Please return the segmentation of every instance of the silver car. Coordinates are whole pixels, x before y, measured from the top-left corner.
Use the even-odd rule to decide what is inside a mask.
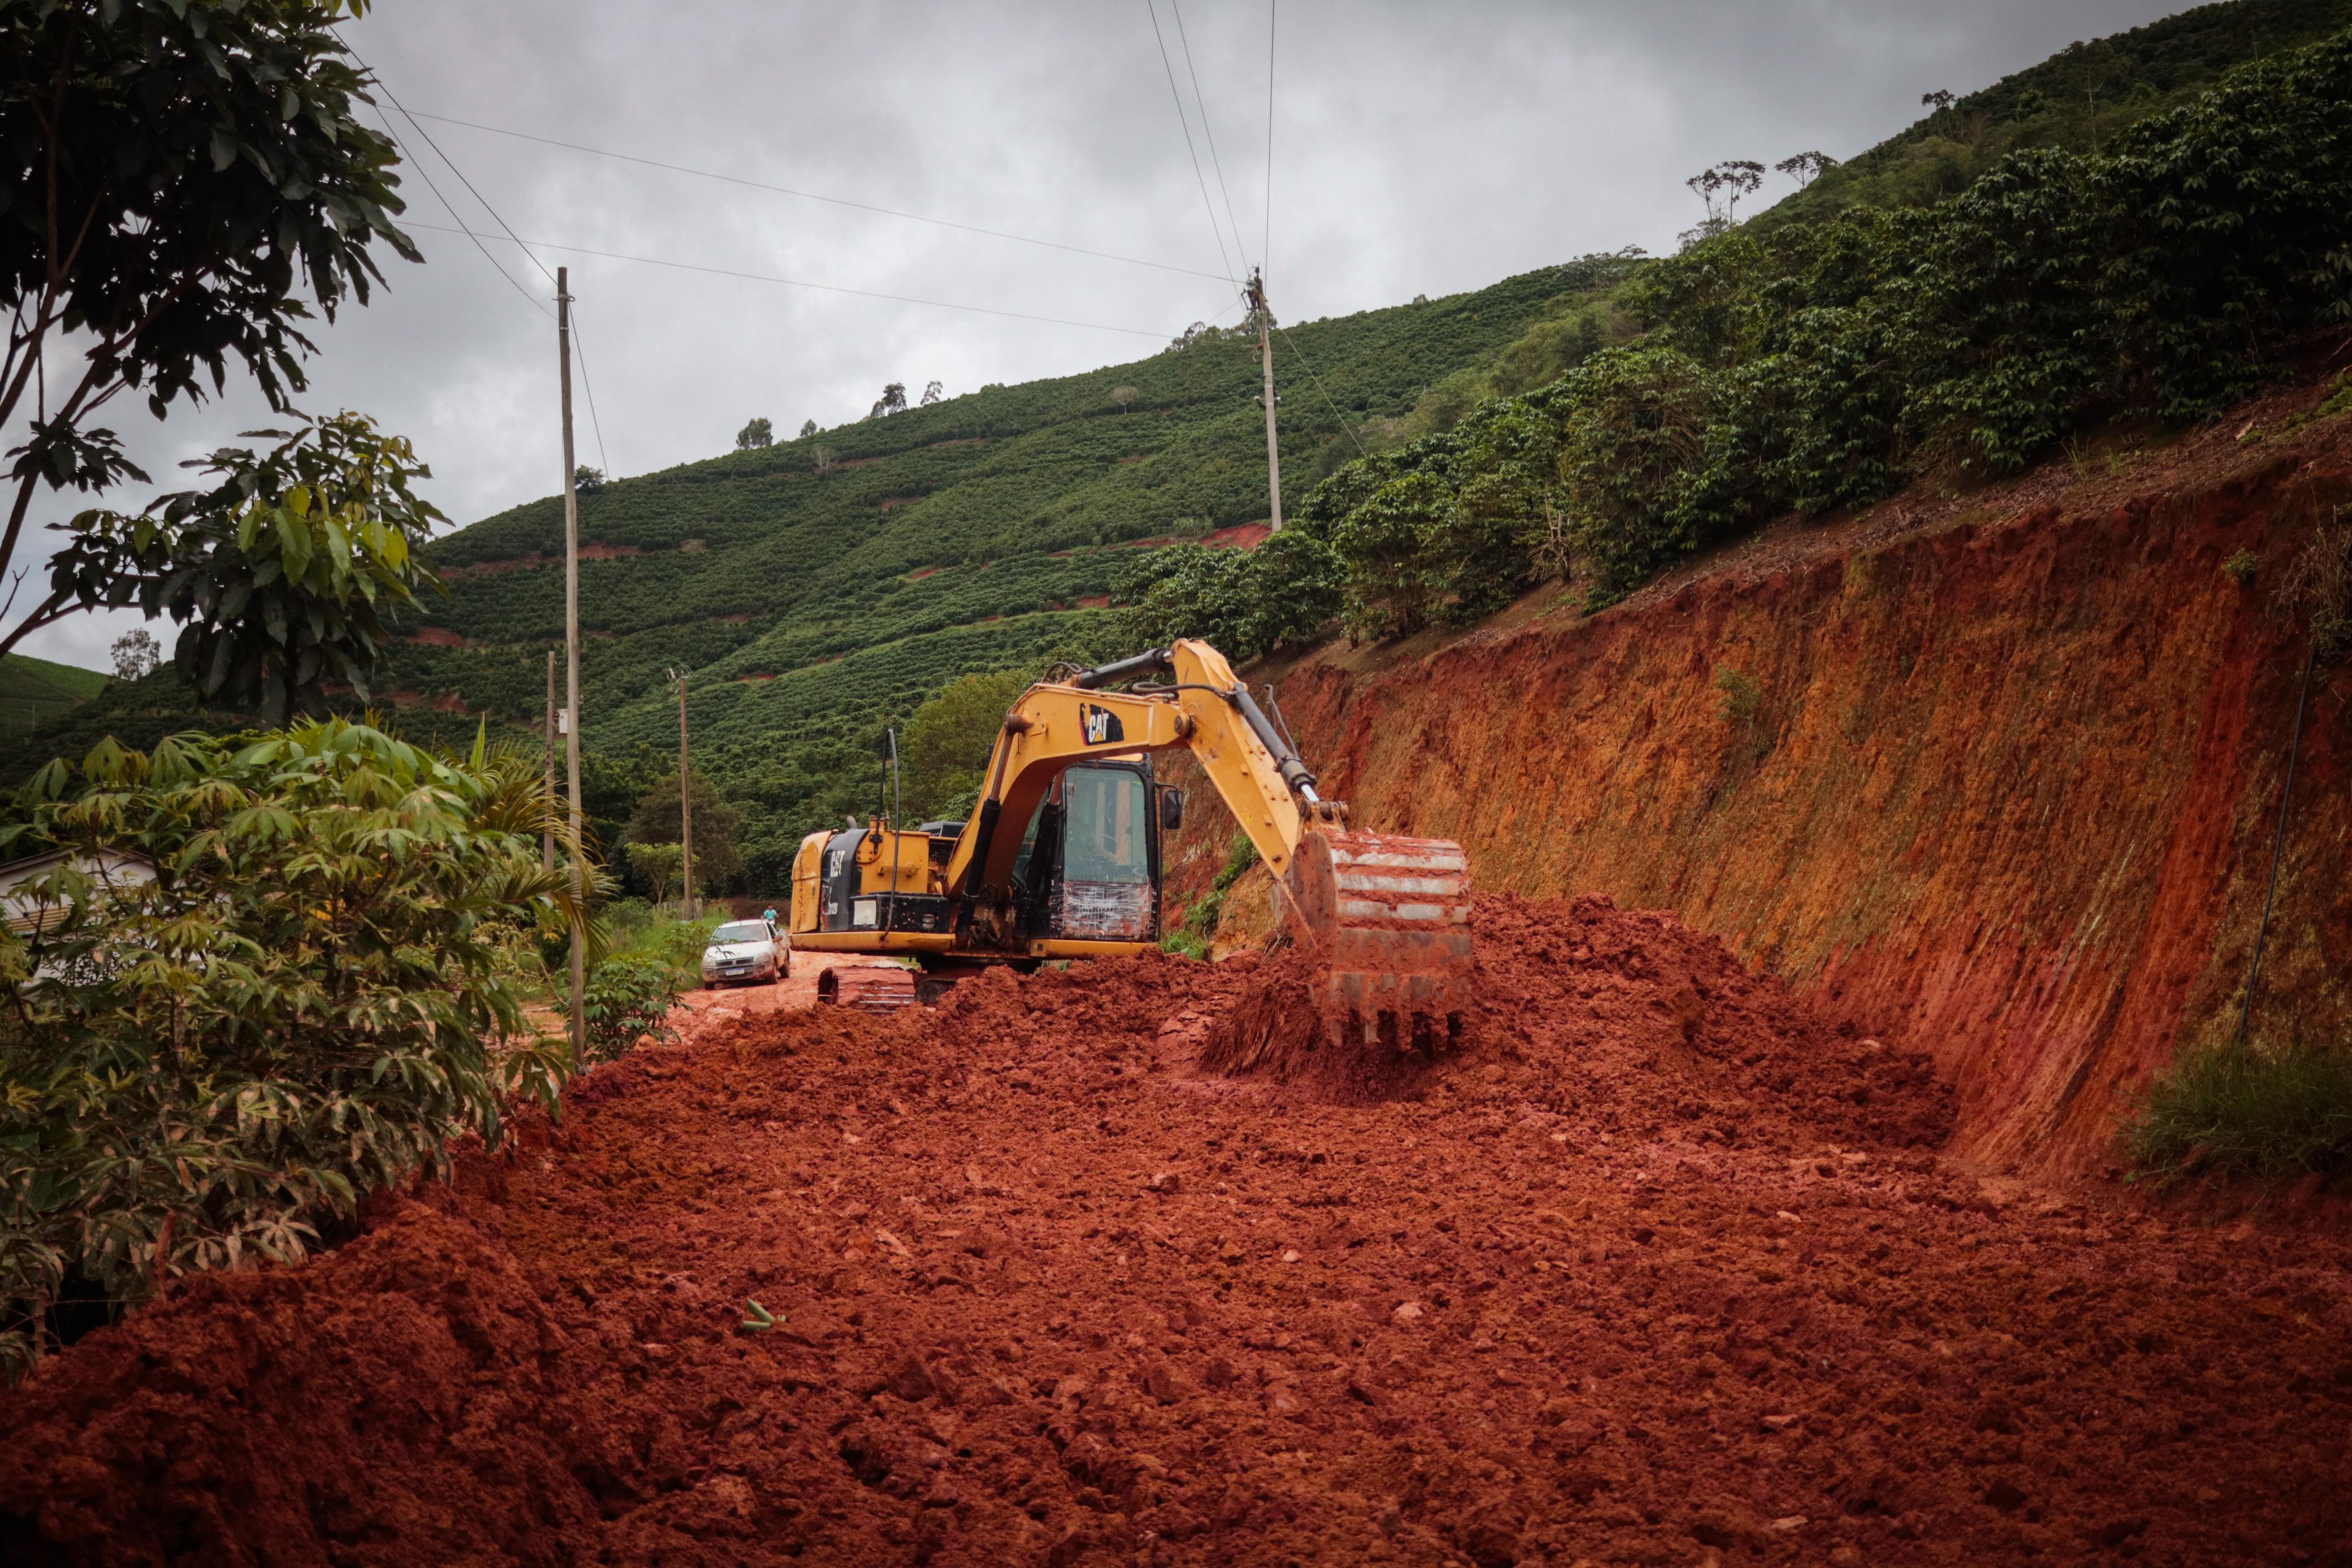
[[[713,988],[729,984],[770,981],[780,983],[789,975],[790,953],[788,939],[772,923],[761,918],[725,922],[714,931],[700,960],[703,984]]]

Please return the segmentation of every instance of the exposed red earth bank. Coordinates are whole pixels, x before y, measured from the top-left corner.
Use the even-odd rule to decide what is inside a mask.
[[[1953,1107],[1927,1057],[1861,1035],[1671,917],[1485,894],[1471,1044],[1366,1103],[1336,1103],[1312,1082],[1203,1075],[1197,1055],[1258,967],[1154,957],[967,983],[943,1008],[876,1018],[717,998],[679,1046],[643,1048],[580,1087],[562,1125],[465,1161],[458,1183],[383,1203],[368,1233],[304,1270],[206,1276],[51,1361],[0,1405],[0,1558],[39,1563],[2344,1563],[2352,1528],[2352,1305],[2343,1245],[2102,1211],[1939,1160]]]
[[[2305,641],[2277,599],[2288,561],[2352,495],[2352,444],[2341,418],[2273,434],[2326,392],[2286,391],[2168,446],[2057,462],[2019,482],[1944,499],[1914,492],[1843,524],[1786,527],[1679,572],[1608,613],[1582,618],[1554,585],[1469,637],[1357,650],[1339,644],[1266,671],[1303,749],[1364,825],[1462,841],[1479,888],[1545,898],[1601,893],[1625,906],[1671,909],[1860,1027],[1932,1055],[1958,1094],[1956,1153],[2026,1171],[2095,1173],[2114,1163],[2113,1124],[2125,1097],[2186,1042],[2234,1023],[2264,894]],[[2256,1022],[2270,1039],[2352,1040],[2352,666],[2339,666],[2312,692]],[[1231,826],[1211,810],[1194,814],[1177,888],[1189,899],[1223,858]],[[1247,889],[1229,902],[1247,939],[1271,923],[1271,906]],[[2221,569],[2242,549],[2258,560],[2244,587]]]

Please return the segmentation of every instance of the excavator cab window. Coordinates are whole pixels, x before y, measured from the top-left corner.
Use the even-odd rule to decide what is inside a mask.
[[[1147,835],[1148,783],[1140,774],[1122,768],[1073,768],[1064,779],[1064,877],[1066,882],[1109,884],[1148,883],[1151,878]]]

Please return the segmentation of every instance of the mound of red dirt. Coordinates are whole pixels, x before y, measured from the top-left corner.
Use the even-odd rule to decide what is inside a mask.
[[[2171,1229],[1941,1166],[1948,1096],[1909,1059],[1832,1027],[1672,920],[1579,903],[1480,903],[1480,1009],[1462,1055],[1401,1078],[1393,1099],[1334,1103],[1305,1085],[1201,1073],[1200,1047],[1252,975],[1157,956],[966,984],[938,1011],[711,1018],[688,1040],[597,1070],[551,1137],[466,1165],[457,1190],[388,1205],[371,1235],[299,1271],[209,1279],[59,1356],[0,1403],[0,1559],[35,1563],[1609,1563],[2345,1562],[2352,1291],[2340,1244]]]

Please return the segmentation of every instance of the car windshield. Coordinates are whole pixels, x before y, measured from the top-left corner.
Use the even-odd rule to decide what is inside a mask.
[[[724,924],[718,927],[711,938],[712,945],[760,942],[768,939],[768,928],[761,921],[736,921]]]

